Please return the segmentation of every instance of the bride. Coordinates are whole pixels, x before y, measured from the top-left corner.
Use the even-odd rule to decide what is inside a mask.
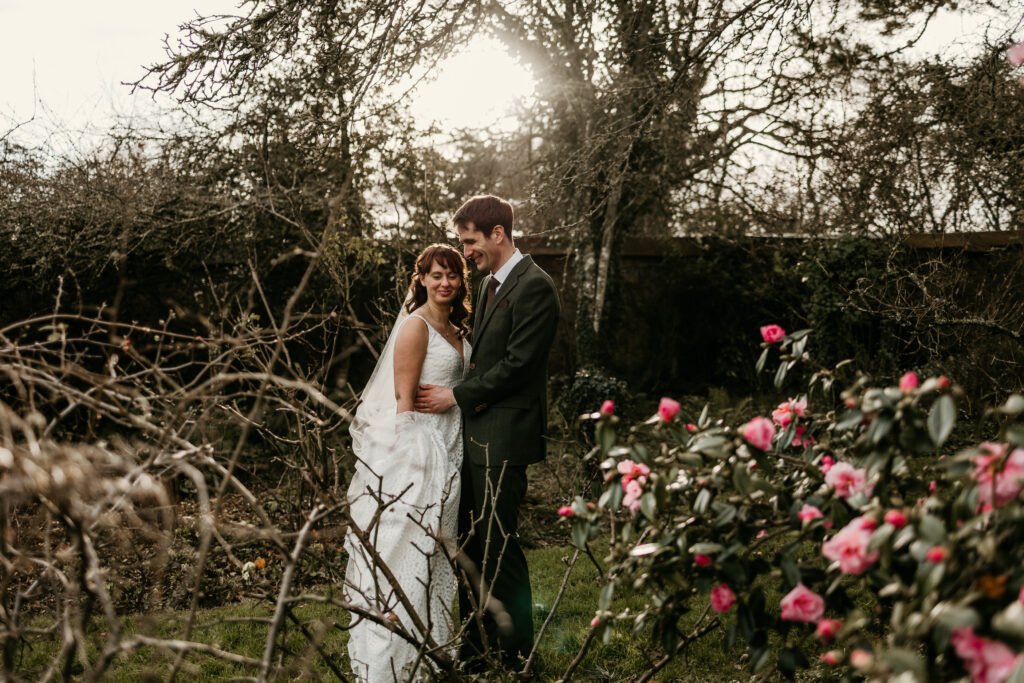
[[[357,466],[348,490],[352,526],[347,533],[345,544],[349,559],[345,579],[345,596],[350,603],[391,623],[393,628],[353,613],[348,647],[352,669],[360,682],[409,681],[425,675],[429,667],[426,651],[438,647],[452,657],[456,621],[452,614],[457,582],[450,559],[456,551],[460,472],[463,455],[461,416],[457,407],[440,414],[415,413],[413,404],[419,384],[435,384],[450,387],[462,381],[469,356],[468,325],[470,303],[466,261],[454,247],[434,243],[418,256],[408,295],[374,371],[363,392],[350,429]]]

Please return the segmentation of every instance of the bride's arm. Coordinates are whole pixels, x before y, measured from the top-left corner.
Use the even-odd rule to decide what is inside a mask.
[[[397,406],[396,410],[398,414],[414,410],[414,402],[429,340],[426,322],[422,320],[423,324],[404,324],[400,330],[396,339],[394,353],[394,378]]]

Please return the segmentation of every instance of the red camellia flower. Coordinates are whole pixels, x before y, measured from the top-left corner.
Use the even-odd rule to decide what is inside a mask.
[[[808,504],[804,504],[801,509],[797,514],[799,519],[804,522],[809,522],[823,517],[824,516],[821,510],[815,506]]]
[[[680,403],[670,398],[664,397],[659,401],[658,414],[659,418],[665,422],[672,422],[676,416],[680,411],[681,407]]]
[[[698,429],[697,425],[696,425],[692,423],[687,423],[685,426],[686,430],[690,433],[694,433],[699,430]]]
[[[575,515],[573,508],[570,506],[563,506],[558,509],[558,515],[561,517],[571,517]]]
[[[615,405],[614,401],[610,400],[605,400],[602,404],[599,411],[601,415],[605,417],[609,417],[613,415],[615,411]]]
[[[951,380],[943,375],[938,377],[936,381],[938,388],[945,390],[951,386]]]
[[[782,620],[809,623],[815,623],[822,619],[825,607],[823,598],[800,583],[782,598],[780,603]]]
[[[945,548],[941,546],[932,546],[926,553],[926,559],[930,562],[937,564],[944,562],[948,553]]]
[[[736,601],[736,596],[727,584],[722,583],[712,588],[710,599],[712,608],[715,612],[722,613],[728,611]]]
[[[785,338],[786,334],[785,330],[778,325],[773,324],[760,327],[761,336],[764,342],[769,344],[773,344],[778,342]]]
[[[842,621],[835,619],[823,619],[817,623],[816,634],[823,643],[827,643],[831,641],[842,628]]]
[[[919,387],[920,382],[917,373],[913,371],[908,371],[899,379],[899,389],[905,393],[909,392]]]
[[[763,417],[756,417],[742,427],[742,436],[748,443],[762,451],[766,451],[770,450],[772,441],[775,435],[775,427],[770,419]]]
[[[599,617],[595,616],[592,620],[590,624],[591,628],[595,628],[600,625],[601,621]]]
[[[822,662],[829,666],[834,667],[839,665],[842,660],[842,653],[836,650],[832,650],[822,654],[819,659]]]
[[[908,522],[906,514],[899,510],[892,509],[886,512],[884,516],[884,521],[897,529],[903,528]]]
[[[711,565],[713,561],[711,557],[707,555],[703,554],[697,554],[694,558],[694,564],[700,567],[705,568]]]

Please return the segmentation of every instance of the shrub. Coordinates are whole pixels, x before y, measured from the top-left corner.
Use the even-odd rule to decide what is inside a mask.
[[[606,485],[595,505],[579,498],[568,513],[574,544],[585,548],[595,539],[608,537],[608,581],[599,601],[594,627],[608,633],[617,627],[651,635],[665,653],[639,680],[646,680],[695,640],[718,631],[727,648],[743,648],[753,673],[767,673],[772,667],[791,679],[816,656],[837,675],[906,681],[944,680],[967,673],[976,681],[1020,680],[1024,673],[1024,555],[1021,492],[1024,481],[1024,397],[1016,395],[989,413],[995,427],[992,439],[950,455],[943,450],[955,426],[961,390],[944,377],[902,376],[898,386],[878,386],[864,373],[849,377],[845,390],[836,391],[850,364],[812,374],[806,394],[786,398],[771,415],[730,423],[704,413],[694,426],[662,413],[627,431],[615,415],[593,415]],[[766,333],[759,369],[778,361],[775,386],[809,362],[807,330],[776,339]],[[616,609],[614,597],[626,593],[648,598],[641,610]],[[697,609],[703,614],[687,632],[680,630],[681,617]]]

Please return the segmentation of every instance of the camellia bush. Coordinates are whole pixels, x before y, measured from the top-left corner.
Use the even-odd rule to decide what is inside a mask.
[[[588,549],[608,538],[607,579],[592,626],[597,637],[619,628],[651,636],[664,655],[637,679],[648,680],[697,639],[719,634],[759,678],[779,672],[790,678],[814,662],[833,679],[919,681],[953,680],[967,676],[975,683],[1024,682],[1024,512],[1021,493],[1024,481],[1024,397],[1016,394],[989,413],[981,429],[990,431],[990,440],[950,449],[961,390],[944,376],[925,378],[908,371],[895,386],[879,386],[844,365],[812,374],[804,394],[786,397],[772,412],[732,424],[704,413],[688,423],[675,400],[664,398],[651,420],[627,430],[609,400],[592,416],[605,487],[597,501],[578,499],[558,512],[571,524],[574,545]],[[790,335],[771,324],[761,329],[764,348],[758,370],[775,366],[775,387],[782,388],[809,365],[807,329]]]

